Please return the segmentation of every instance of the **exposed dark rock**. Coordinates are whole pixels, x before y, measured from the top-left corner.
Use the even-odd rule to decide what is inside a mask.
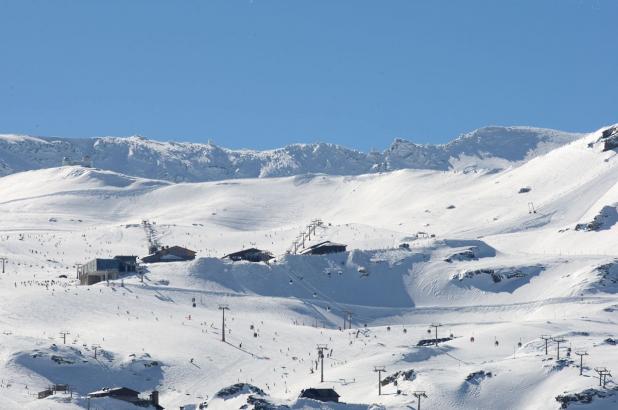
[[[468,270],[454,275],[452,279],[461,281],[473,278],[479,275],[489,275],[494,283],[498,283],[504,280],[519,278],[523,278],[536,275],[543,271],[545,268],[539,265],[534,266],[497,268],[485,268],[473,270]]]
[[[609,390],[599,390],[591,388],[578,393],[573,393],[561,395],[556,396],[556,401],[560,403],[562,409],[568,408],[570,404],[587,404],[592,402],[595,397],[602,398],[608,397],[614,395],[616,391],[616,388]]]
[[[581,223],[576,225],[575,228],[576,231],[596,231],[607,230],[611,228],[618,220],[618,211],[615,205],[611,206],[604,206],[598,214],[594,216],[593,221],[586,223]]]
[[[74,362],[68,359],[66,359],[60,356],[54,355],[52,355],[50,359],[60,365],[65,364],[73,364]]]
[[[403,381],[413,381],[416,377],[415,371],[412,369],[408,370],[402,371],[395,372],[395,373],[384,378],[381,383],[385,386],[392,383],[396,385],[400,379]]]
[[[265,396],[265,392],[261,389],[253,385],[246,383],[239,383],[226,387],[220,390],[216,393],[214,397],[225,399],[241,394],[245,394],[250,393]]]
[[[618,283],[618,259],[616,261],[602,265],[598,266],[595,270],[599,273],[600,278],[599,283],[601,286],[605,286]]]
[[[455,253],[446,258],[445,261],[451,263],[454,261],[465,261],[476,260],[478,259],[472,249],[468,249],[470,250],[466,250],[459,252]]]
[[[276,405],[270,402],[262,397],[258,397],[251,394],[247,399],[247,404],[252,405],[254,410],[278,410],[289,409],[289,406],[285,405]]]
[[[554,370],[559,371],[574,364],[573,360],[561,358],[561,359],[555,361],[551,367],[551,370]]]
[[[493,376],[492,372],[487,372],[483,370],[480,370],[469,374],[466,378],[466,382],[474,384],[478,384],[483,380],[486,378],[489,378]]]
[[[607,129],[602,132],[602,136],[599,141],[604,142],[604,146],[603,151],[606,151],[618,148],[618,126],[614,126]]]
[[[430,339],[423,339],[418,342],[416,346],[429,346],[434,345],[436,344],[436,340],[437,339],[434,338]],[[437,341],[438,344],[452,340],[454,340],[450,337],[445,337],[447,338],[438,338]]]

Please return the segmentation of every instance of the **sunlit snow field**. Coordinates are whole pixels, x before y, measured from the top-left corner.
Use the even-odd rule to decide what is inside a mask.
[[[616,151],[604,151],[597,132],[499,172],[424,170],[403,170],[354,176],[309,175],[187,183],[145,179],[92,168],[62,167],[20,172],[0,178],[0,256],[8,259],[0,280],[0,409],[74,409],[88,406],[86,394],[104,387],[125,386],[145,393],[159,389],[163,407],[170,409],[207,403],[209,409],[239,408],[247,403],[248,392],[227,398],[214,397],[219,390],[236,383],[248,383],[262,389],[268,402],[293,408],[417,409],[416,391],[426,391],[423,409],[558,409],[556,396],[597,388],[607,397],[595,396],[589,405],[572,404],[573,408],[618,409],[618,391],[611,377],[603,390],[594,368],[618,369],[618,295],[618,227],[610,212],[597,230],[574,229],[618,205],[618,175]],[[185,246],[198,252],[195,261],[149,264],[143,282],[136,275],[90,286],[78,286],[75,264],[116,255],[146,256],[148,246],[142,220],[152,221],[160,244]],[[315,219],[323,221],[306,246],[327,240],[347,244],[347,252],[322,256],[287,255],[296,237]],[[222,255],[250,247],[271,251],[276,258],[268,264],[221,260]],[[297,399],[302,388],[333,387],[346,404],[332,405]],[[384,384],[380,396],[375,365],[387,368],[382,377],[413,369],[412,377]],[[61,394],[37,400],[36,393],[55,383],[71,385],[73,396]],[[91,399],[91,409],[133,409],[133,405],[111,399]],[[318,344],[328,344],[323,383],[315,366]],[[453,338],[436,346],[416,346],[420,340],[434,338],[432,324],[438,324],[438,338]],[[541,335],[564,338],[558,362],[556,342],[550,341],[547,356]],[[221,304],[228,305],[226,342],[221,342]],[[581,376],[576,351],[587,351]],[[341,329],[347,312],[352,312],[351,329]],[[64,345],[60,332],[69,332]]]

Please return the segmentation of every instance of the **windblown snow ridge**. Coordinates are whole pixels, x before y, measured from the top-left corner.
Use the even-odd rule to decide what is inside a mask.
[[[493,126],[479,129],[461,136],[446,145],[421,145],[397,138],[390,147],[382,152],[365,153],[329,143],[295,144],[278,149],[263,151],[225,149],[211,143],[203,144],[154,141],[137,136],[129,137],[105,137],[82,139],[9,135],[0,135],[0,176],[28,170],[61,166],[64,158],[78,160],[88,155],[95,167],[134,176],[172,181],[196,182],[240,178],[277,177],[313,173],[322,173],[334,175],[354,175],[410,168],[439,170],[500,169],[520,163],[580,138],[582,134],[570,133],[546,129],[526,127],[500,127]]]

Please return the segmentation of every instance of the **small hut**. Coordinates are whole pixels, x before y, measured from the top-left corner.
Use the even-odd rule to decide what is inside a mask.
[[[305,389],[301,391],[300,398],[306,398],[324,402],[338,402],[340,397],[333,388],[310,388],[309,389]]]

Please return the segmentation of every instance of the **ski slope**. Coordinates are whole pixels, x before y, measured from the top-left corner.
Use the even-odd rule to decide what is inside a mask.
[[[0,178],[0,255],[8,259],[0,284],[0,409],[87,409],[87,393],[106,387],[123,386],[144,392],[159,389],[164,408],[241,408],[251,395],[267,401],[272,408],[315,409],[417,409],[414,391],[426,391],[423,409],[560,409],[556,396],[598,388],[590,404],[570,404],[573,408],[616,409],[618,392],[612,380],[601,389],[593,367],[618,368],[616,313],[618,309],[618,229],[614,215],[618,201],[618,175],[616,151],[603,151],[599,130],[497,171],[408,169],[349,176],[318,174],[182,183],[126,175],[107,170],[77,167],[47,168],[15,173]],[[77,286],[74,265],[98,257],[147,254],[147,240],[141,221],[151,220],[162,245],[181,245],[199,252],[195,261],[149,264],[143,282],[135,276],[89,286]],[[348,252],[321,256],[286,254],[295,238],[316,217],[325,222],[304,246],[327,240],[346,244]],[[268,264],[221,260],[222,255],[250,247],[270,250],[276,258]],[[298,398],[301,389],[333,386],[345,404],[331,405]],[[74,391],[73,397],[61,394],[38,400],[35,393],[54,383],[68,383]],[[91,409],[121,409],[134,407],[114,399],[91,399]],[[437,346],[417,346],[436,322],[440,338],[453,337]],[[328,344],[323,383],[315,367],[317,344]],[[399,382],[385,384],[378,396],[376,366],[383,366]],[[236,383],[248,383],[262,390],[262,395],[246,387],[231,395],[216,393]],[[550,342],[548,356],[541,335],[564,338],[558,362],[556,344]],[[228,305],[226,342],[221,342],[221,304]],[[579,376],[577,350],[586,349],[584,376]],[[598,214],[601,222],[597,230],[575,229],[578,224],[589,224]],[[351,329],[341,329],[347,312],[353,313]],[[69,332],[65,345],[59,332]]]

